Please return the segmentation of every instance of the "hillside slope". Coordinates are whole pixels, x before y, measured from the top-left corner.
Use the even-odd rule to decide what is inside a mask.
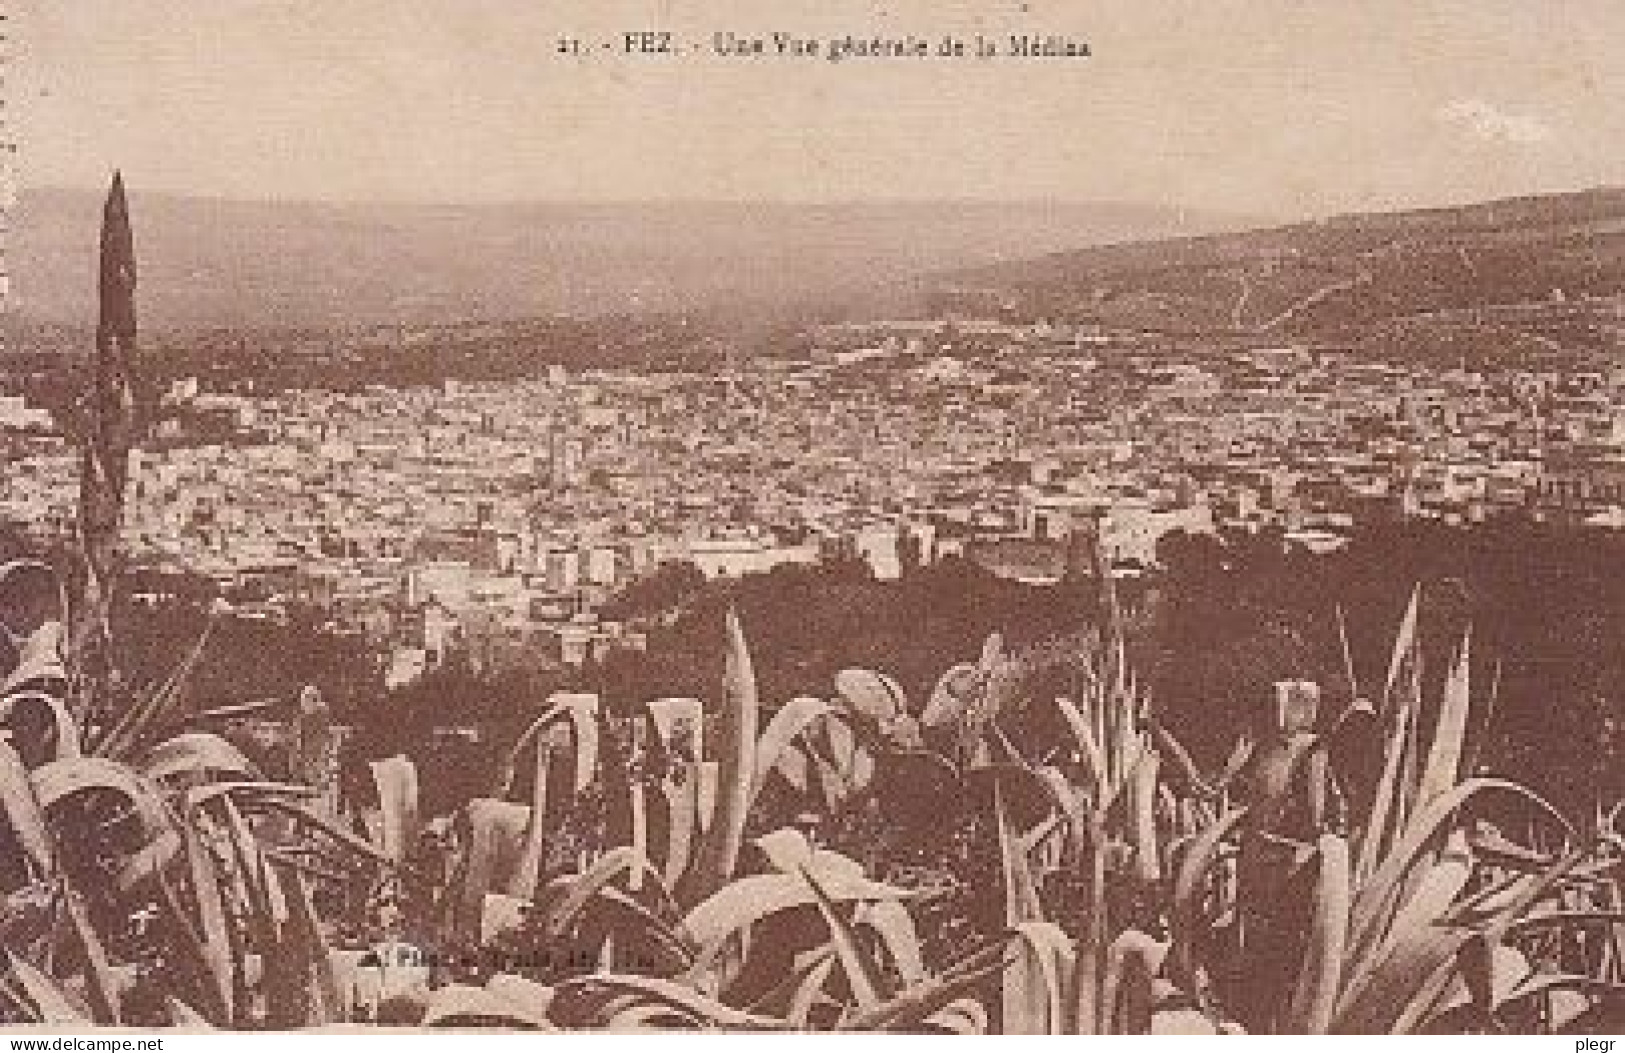
[[[1580,343],[1600,337],[1592,320],[1574,302],[1625,293],[1625,189],[1604,189],[1387,214],[1351,215],[1255,231],[1097,247],[933,276],[930,292],[940,304],[996,303],[1014,314],[1094,320],[1106,325],[1189,333],[1223,331],[1296,337],[1339,335],[1361,339],[1400,337],[1419,326],[1441,340],[1453,332],[1505,324],[1512,305],[1549,304],[1538,313],[1549,338]]]

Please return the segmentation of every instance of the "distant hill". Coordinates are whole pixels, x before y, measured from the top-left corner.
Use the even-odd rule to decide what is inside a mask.
[[[938,273],[927,284],[938,304],[992,304],[1015,315],[1094,320],[1101,324],[1181,333],[1227,331],[1289,337],[1340,335],[1361,341],[1387,341],[1450,353],[1487,343],[1491,329],[1514,332],[1500,346],[1581,343],[1603,339],[1594,315],[1573,305],[1590,297],[1615,297],[1625,291],[1625,189],[1598,190],[1510,199],[1458,207],[1346,216],[1257,230],[1084,248],[1019,261]]]
[[[1162,207],[1111,203],[973,203],[751,204],[739,203],[539,204],[445,206],[239,202],[141,193],[136,187],[132,205],[140,261],[142,320],[157,326],[334,327],[635,311],[790,310],[835,303],[857,311],[899,309],[913,300],[916,275],[1100,243],[1235,229],[1246,220]],[[93,316],[94,259],[100,199],[90,191],[25,191],[17,208],[11,268],[20,313],[41,322],[80,322]]]

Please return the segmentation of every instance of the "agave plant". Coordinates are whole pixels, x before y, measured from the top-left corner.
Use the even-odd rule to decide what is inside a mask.
[[[26,1020],[148,1024],[205,1022],[217,1026],[286,1026],[330,1020],[332,998],[326,946],[310,894],[311,882],[331,870],[323,862],[387,864],[387,856],[306,807],[311,788],[266,780],[237,748],[214,733],[174,730],[175,704],[204,644],[201,640],[172,676],[144,694],[102,734],[92,737],[68,713],[60,611],[33,608],[23,629],[7,624],[7,638],[25,638],[0,682],[0,716],[11,734],[0,745],[0,830],[7,856],[24,861],[8,892],[4,946],[12,982],[0,987],[7,1014]],[[256,834],[270,815],[288,816],[305,835],[298,842],[274,843]],[[42,568],[9,566],[0,571],[0,583],[14,584]],[[32,902],[44,906],[31,914],[18,906]],[[10,613],[30,605],[0,603]]]
[[[1518,945],[1526,930],[1608,925],[1608,911],[1564,909],[1564,902],[1583,895],[1592,904],[1619,860],[1604,838],[1583,839],[1548,803],[1517,781],[1472,773],[1467,760],[1472,701],[1470,631],[1464,630],[1436,701],[1424,698],[1418,593],[1413,594],[1396,636],[1378,705],[1358,700],[1323,731],[1314,731],[1315,715],[1283,711],[1272,736],[1242,744],[1222,784],[1236,791],[1223,816],[1195,838],[1184,853],[1173,895],[1173,972],[1205,1002],[1216,999],[1237,1008],[1254,1028],[1297,1033],[1377,1033],[1460,1027],[1496,1030],[1504,1014],[1528,1011],[1518,1004],[1560,989],[1598,992],[1618,978],[1558,973],[1532,960]],[[1498,797],[1522,805],[1557,847],[1551,853],[1488,852],[1474,809]],[[1207,896],[1209,871],[1226,856],[1235,861],[1230,897]],[[1249,999],[1247,990],[1290,993],[1289,997]],[[1362,755],[1379,757],[1378,765],[1361,764]]]

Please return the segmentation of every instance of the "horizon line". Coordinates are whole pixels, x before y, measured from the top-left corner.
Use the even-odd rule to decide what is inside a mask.
[[[463,209],[471,210],[534,207],[598,207],[703,206],[829,208],[958,206],[963,207],[1077,207],[1094,206],[1148,209],[1257,224],[1281,225],[1359,215],[1416,212],[1554,197],[1571,197],[1625,191],[1625,183],[1601,183],[1558,189],[1536,189],[1482,197],[1399,202],[1375,202],[1300,213],[1267,213],[1134,198],[1038,195],[998,197],[945,196],[747,197],[665,196],[625,197],[488,197],[457,199],[396,197],[367,198],[346,196],[326,197],[249,196],[162,187],[142,189],[137,181],[125,180],[131,197],[158,197],[220,204],[382,208]],[[17,185],[15,198],[36,194],[105,194],[108,185],[53,183]]]

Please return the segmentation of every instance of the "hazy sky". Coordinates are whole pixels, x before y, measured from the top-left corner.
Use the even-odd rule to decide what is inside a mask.
[[[1403,204],[1428,204],[1625,182],[1625,0],[985,0],[712,0],[706,2],[590,0],[13,0],[14,110],[24,185],[93,185],[121,165],[134,186],[234,197],[440,200],[713,198],[722,199],[1010,198],[1139,200],[1281,216]],[[1066,33],[1093,46],[1090,60],[740,60],[709,55],[710,33],[766,34],[776,30],[825,38],[835,34]],[[672,30],[696,52],[675,59],[567,58],[554,51],[561,33],[593,40],[643,27]]]

